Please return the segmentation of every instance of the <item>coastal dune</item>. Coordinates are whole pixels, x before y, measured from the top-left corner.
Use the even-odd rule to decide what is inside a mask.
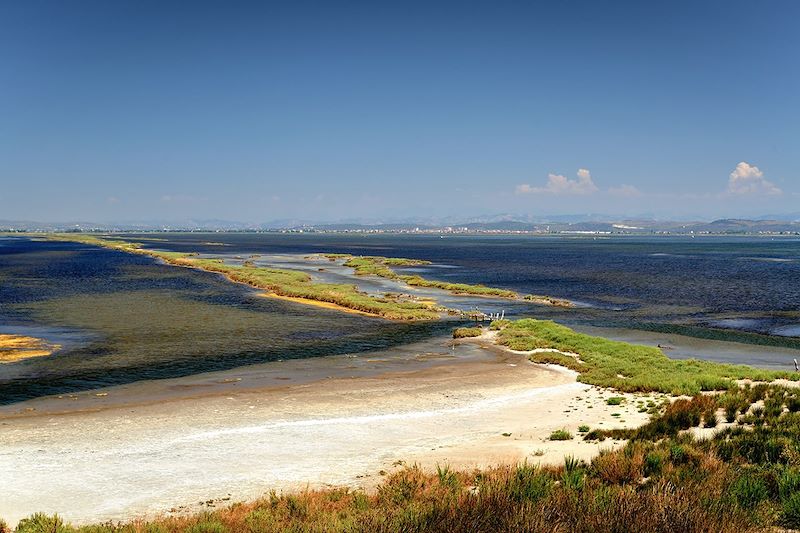
[[[430,469],[441,463],[457,468],[487,467],[500,463],[523,461],[560,463],[566,455],[587,459],[599,452],[600,444],[575,440],[549,441],[551,431],[564,428],[574,433],[581,424],[609,428],[642,424],[647,417],[631,408],[606,406],[605,391],[576,382],[573,371],[530,363],[522,356],[496,350],[492,361],[452,362],[428,369],[366,377],[327,379],[304,384],[139,405],[117,405],[107,409],[56,414],[22,414],[0,418],[0,485],[6,488],[0,503],[0,516],[13,523],[34,511],[57,513],[76,524],[191,511],[259,497],[270,490],[291,491],[341,484],[370,491],[388,471],[415,463]],[[603,449],[620,444],[606,441]]]

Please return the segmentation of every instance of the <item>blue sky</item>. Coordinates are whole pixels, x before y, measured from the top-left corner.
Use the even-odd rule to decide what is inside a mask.
[[[623,2],[189,2],[32,2],[0,3],[0,219],[117,221],[198,217],[258,221],[283,218],[332,219],[517,213],[541,216],[584,212],[665,217],[749,216],[800,211],[800,1]]]

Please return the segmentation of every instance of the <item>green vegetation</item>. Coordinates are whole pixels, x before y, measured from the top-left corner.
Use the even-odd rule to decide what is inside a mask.
[[[360,291],[354,285],[344,284],[314,283],[309,275],[303,272],[290,270],[259,267],[250,262],[239,265],[229,265],[218,259],[202,259],[193,254],[150,250],[142,248],[142,244],[84,234],[55,234],[47,237],[57,240],[63,240],[103,247],[126,252],[146,255],[160,259],[170,264],[223,274],[232,281],[243,283],[253,287],[266,290],[278,296],[321,302],[394,320],[433,320],[439,318],[439,311],[430,303],[404,299],[398,295],[387,297],[374,297]]]
[[[523,319],[500,326],[497,342],[515,350],[527,351],[539,348],[549,348],[580,355],[577,357],[551,352],[531,354],[530,359],[535,362],[558,364],[580,372],[579,381],[627,392],[657,391],[667,393],[691,395],[701,391],[724,390],[734,386],[733,380],[750,379],[757,381],[769,381],[779,378],[798,380],[797,373],[760,370],[743,365],[730,365],[698,360],[671,360],[657,348],[620,342],[578,333],[566,327],[550,321]]]
[[[525,296],[524,295],[524,299],[538,304],[544,305],[548,305],[560,307],[574,307],[574,304],[568,300],[561,299],[540,295],[536,295],[530,294]]]
[[[472,284],[454,283],[425,279],[417,275],[406,275],[398,273],[390,267],[400,267],[426,265],[431,263],[429,261],[403,258],[390,258],[378,256],[354,256],[347,254],[326,254],[323,256],[333,261],[345,259],[344,266],[353,268],[356,275],[373,275],[389,279],[401,281],[411,286],[441,289],[459,295],[487,296],[511,299],[519,299],[520,295],[514,291]],[[524,299],[540,304],[566,306],[571,306],[571,302],[543,296],[527,295]]]
[[[606,400],[607,405],[609,405],[616,406],[622,404],[625,398],[616,396],[617,397],[611,397]]]
[[[564,429],[560,429],[552,432],[548,440],[555,441],[572,440],[573,436],[568,430]]]
[[[462,327],[456,328],[453,332],[453,339],[462,338],[477,337],[483,334],[483,330],[479,327]]]

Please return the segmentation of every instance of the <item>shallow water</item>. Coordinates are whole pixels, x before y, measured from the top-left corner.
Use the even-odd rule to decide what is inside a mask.
[[[597,239],[584,237],[348,235],[280,234],[161,234],[129,236],[153,248],[200,253],[232,260],[258,253],[260,263],[303,269],[321,281],[354,282],[369,293],[400,291],[435,297],[445,306],[466,309],[476,307],[488,312],[505,311],[508,317],[530,316],[555,319],[576,327],[602,327],[609,331],[648,331],[651,337],[696,339],[670,356],[694,356],[774,368],[791,368],[792,358],[800,356],[800,247],[799,239],[626,237]],[[160,264],[151,258],[75,244],[0,237],[0,332],[32,334],[65,347],[53,356],[0,366],[0,404],[138,381],[179,377],[288,359],[363,353],[444,337],[454,323],[402,324],[261,297],[256,290],[229,282],[218,275]],[[482,284],[573,300],[579,307],[567,309],[483,298],[453,296],[433,290],[409,288],[386,279],[352,277],[351,270],[326,261],[311,261],[307,256],[318,251],[416,258],[434,261],[432,265],[405,269],[434,279]]]
[[[439,323],[397,323],[265,298],[246,286],[234,284],[214,274],[159,264],[150,258],[71,244],[17,240],[6,239],[0,251],[0,271],[5,275],[0,292],[0,326],[4,332],[29,332],[65,347],[54,355],[0,366],[0,404],[142,380],[171,378],[273,361],[379,350],[447,333],[451,325]]]

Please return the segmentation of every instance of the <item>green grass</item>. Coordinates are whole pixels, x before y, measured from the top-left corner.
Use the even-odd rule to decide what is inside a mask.
[[[479,327],[462,327],[456,328],[453,332],[453,338],[464,338],[477,337],[483,334],[483,329]]]
[[[568,430],[564,429],[560,429],[552,432],[548,440],[555,441],[572,440],[573,436]]]
[[[758,381],[770,381],[778,378],[799,379],[796,373],[760,370],[743,365],[730,365],[698,360],[671,360],[657,348],[610,340],[578,333],[554,322],[530,319],[522,319],[504,325],[498,334],[498,343],[515,350],[527,351],[539,348],[550,348],[579,354],[580,359],[556,353],[542,353],[530,355],[530,359],[535,362],[558,364],[580,372],[579,380],[585,383],[612,388],[625,392],[656,391],[667,393],[691,395],[701,391],[729,389],[733,384],[732,380],[747,378]]]

